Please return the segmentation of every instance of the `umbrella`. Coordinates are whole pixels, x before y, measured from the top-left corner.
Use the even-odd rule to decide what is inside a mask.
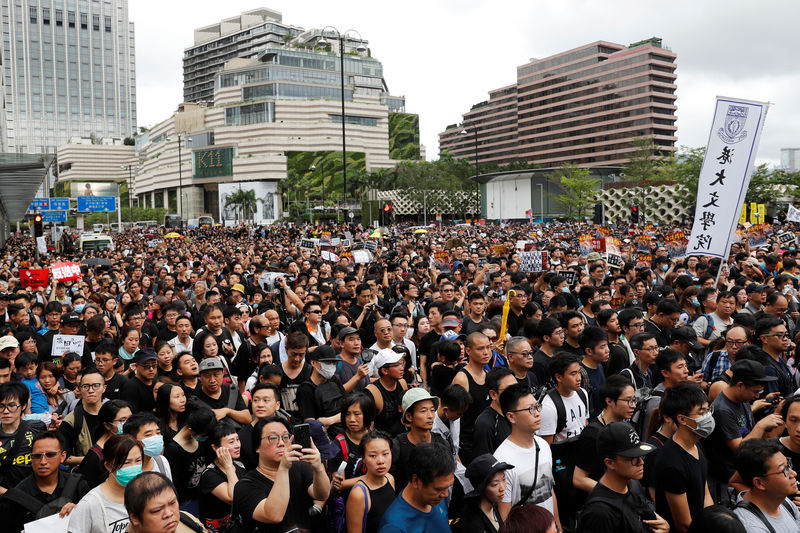
[[[418,229],[413,232],[416,234],[425,234],[429,231],[425,229]]]
[[[103,258],[91,257],[83,260],[81,263],[85,265],[92,266],[111,266],[112,264],[110,260]]]
[[[169,239],[181,238],[182,236],[176,232],[171,232],[164,235],[164,238]]]

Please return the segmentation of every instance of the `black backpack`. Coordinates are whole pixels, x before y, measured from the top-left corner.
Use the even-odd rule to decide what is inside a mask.
[[[636,394],[636,405],[630,420],[631,425],[633,426],[640,438],[645,439],[647,438],[646,433],[648,428],[644,427],[646,419],[647,409],[648,405],[653,397],[663,397],[665,392],[662,390],[658,390],[654,389],[645,390],[642,394]],[[641,391],[644,389],[638,389],[637,392]]]
[[[77,491],[78,485],[82,478],[80,474],[74,473],[70,473],[61,495],[55,499],[48,503],[43,505],[41,501],[26,493],[15,488],[8,489],[3,497],[18,504],[34,514],[36,520],[58,513],[66,503],[78,503],[73,501]]]

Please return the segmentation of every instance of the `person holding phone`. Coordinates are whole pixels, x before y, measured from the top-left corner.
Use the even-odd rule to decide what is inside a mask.
[[[293,437],[288,422],[282,418],[274,416],[259,421],[253,431],[253,445],[259,458],[258,466],[239,480],[234,489],[232,517],[238,517],[246,530],[267,533],[287,531],[288,526],[312,530],[312,518],[308,511],[314,504],[314,500],[321,501],[327,500],[330,490],[330,482],[318,451],[312,441],[309,449],[293,443]]]

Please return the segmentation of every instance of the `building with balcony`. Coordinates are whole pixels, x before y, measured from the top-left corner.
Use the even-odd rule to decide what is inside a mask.
[[[660,38],[652,38],[626,46],[601,40],[542,59],[535,59],[517,68],[517,84],[490,91],[488,100],[474,105],[462,117],[461,123],[450,125],[439,136],[441,150],[474,162],[502,164],[523,162],[551,167],[573,164],[585,167],[621,165],[627,162],[629,154],[635,151],[631,141],[640,137],[652,137],[657,147],[666,152],[673,150],[676,140],[676,54],[664,46]]]

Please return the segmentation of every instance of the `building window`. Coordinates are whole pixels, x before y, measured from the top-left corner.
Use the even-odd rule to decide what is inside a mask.
[[[63,26],[63,11],[59,9],[55,9],[55,18],[56,26],[59,27]]]
[[[42,8],[42,23],[46,25],[50,25],[50,9],[48,8]]]
[[[235,126],[255,124],[275,121],[275,113],[274,102],[262,102],[258,103],[229,108],[225,109],[226,126]]]
[[[93,31],[99,31],[100,29],[100,22],[99,15],[93,15],[92,19],[93,23],[92,25],[93,29]]]
[[[112,20],[110,16],[105,16],[104,19],[104,29],[106,33],[111,33],[112,29]]]
[[[71,11],[68,11],[68,26],[71,28],[75,28],[76,20],[75,13]]]
[[[37,24],[38,18],[38,9],[35,7],[29,7],[29,11],[30,21],[31,24]]]
[[[81,29],[88,29],[88,14],[84,13],[80,13],[80,21]]]
[[[346,115],[346,124],[351,124],[367,126],[377,126],[377,118],[357,116]],[[335,114],[330,115],[332,121],[336,123],[341,123],[341,115]]]

